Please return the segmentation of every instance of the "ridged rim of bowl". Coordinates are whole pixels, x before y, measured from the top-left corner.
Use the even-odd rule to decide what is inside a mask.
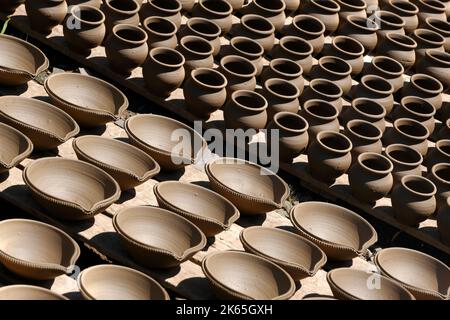
[[[4,168],[9,170],[16,166],[22,161],[28,157],[33,151],[34,147],[32,141],[25,135],[18,130],[6,124],[2,123],[0,123],[0,128],[2,127],[6,130],[8,130],[12,132],[21,138],[25,140],[27,147],[24,151],[16,156],[8,163],[4,162],[0,157],[0,166]]]

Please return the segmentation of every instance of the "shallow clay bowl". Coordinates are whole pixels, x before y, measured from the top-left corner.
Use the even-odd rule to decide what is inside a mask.
[[[30,139],[23,134],[19,131],[5,124],[0,123],[0,174],[5,172],[9,170],[14,167],[31,154],[33,150],[33,145]]]
[[[364,219],[352,211],[333,204],[322,202],[304,202],[293,207],[290,212],[290,219],[301,235],[312,241],[322,249],[326,254],[329,260],[342,261],[350,260],[367,252],[367,249],[377,241],[377,234],[374,228]]]
[[[95,215],[102,212],[112,204],[118,200],[120,196],[120,188],[118,184],[109,174],[97,167],[83,161],[60,158],[43,158],[33,162],[24,169],[23,174],[23,179],[36,201],[45,208],[47,213],[57,218],[69,220],[82,220],[91,218]]]
[[[4,35],[0,35],[0,85],[12,86],[16,86],[24,84],[36,77],[40,73],[49,67],[49,61],[43,52],[32,44],[12,36]]]
[[[318,270],[325,265],[327,259],[325,253],[317,246],[310,241],[295,234],[281,229],[256,226],[247,228],[241,231],[240,235],[240,239],[246,251],[263,257],[273,262],[281,267],[290,274],[294,280],[298,280],[315,275]]]
[[[84,298],[88,300],[169,300],[169,296],[165,289],[155,280],[143,273],[126,267],[114,265],[98,265],[86,269],[82,271],[78,278],[78,286]]]
[[[239,210],[241,214],[254,215],[263,214],[276,209],[280,209],[289,195],[289,187],[283,180],[271,171],[256,164],[243,160],[231,158],[219,158],[206,164],[205,170],[210,182],[212,189],[232,202]]]
[[[202,231],[188,220],[170,211],[155,207],[146,207],[142,206],[125,208],[113,217],[113,225],[116,231],[120,236],[128,253],[138,264],[151,268],[169,268],[177,266],[191,257],[197,252],[203,249],[206,244],[206,238]]]
[[[369,273],[365,271],[348,268],[341,268],[332,270],[327,273],[327,281],[335,297],[341,300],[416,300],[410,292],[394,281],[386,277],[373,273]],[[373,288],[368,286],[368,284],[373,284]],[[379,287],[375,287],[375,285],[379,285]]]
[[[96,136],[84,136],[74,139],[73,143],[73,147],[78,159],[88,162],[102,169],[108,173],[119,183],[121,190],[131,189],[145,182],[160,172],[160,168],[156,161],[143,151],[129,144],[113,139]]]
[[[243,300],[287,300],[295,293],[295,284],[293,280],[286,271],[272,262],[266,259],[249,253],[237,251],[219,251],[206,256],[202,263],[202,270],[211,284],[218,298],[224,299]]]
[[[163,169],[168,170],[177,170],[193,163],[206,146],[206,143],[202,136],[188,126],[178,121],[166,117],[155,115],[137,115],[128,119],[125,124],[125,129],[129,137],[132,144],[146,152],[156,160]]]
[[[45,280],[52,279],[60,275],[70,273],[80,254],[80,249],[77,243],[68,235],[62,231],[50,225],[32,220],[18,219],[11,219],[0,222],[0,262],[10,271],[22,277],[37,280]]]
[[[222,196],[210,190],[193,184],[174,181],[165,181],[154,186],[154,193],[160,207],[174,212],[182,216],[190,221],[200,228],[207,237],[213,236],[229,228],[240,216],[238,209],[228,200]]]
[[[67,298],[61,295],[44,288],[35,286],[27,285],[11,285],[0,288],[0,300],[68,300]]]
[[[100,79],[91,76],[73,73],[60,73],[49,76],[45,82],[44,87],[48,94],[54,104],[72,116],[81,127],[94,127],[103,125],[109,122],[117,120],[123,112],[127,109],[129,104],[126,96],[116,87]]]
[[[397,247],[384,249],[378,252],[375,257],[375,263],[382,274],[396,281],[411,292],[417,300],[450,300],[450,268],[442,262],[428,255],[415,250]]]
[[[12,96],[4,96],[0,98],[0,122],[4,122],[25,134],[32,142],[35,150],[46,150],[53,149],[75,136],[79,133],[79,127],[75,121],[66,113],[52,105],[38,100],[29,98]]]

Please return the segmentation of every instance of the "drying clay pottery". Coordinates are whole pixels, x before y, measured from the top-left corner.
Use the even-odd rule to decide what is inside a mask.
[[[290,212],[290,218],[300,235],[305,237],[317,245],[326,253],[328,260],[345,261],[366,253],[369,247],[377,242],[377,234],[374,228],[364,219],[352,211],[347,209],[333,204],[322,202],[304,202],[293,207]]]
[[[141,7],[138,1],[136,0],[125,1],[121,0],[106,0],[105,3],[105,10],[104,8],[106,18],[105,22],[107,34],[108,35],[111,33],[114,26],[120,24],[130,24],[135,26],[139,25],[139,15],[138,13]]]
[[[340,86],[342,90],[344,95],[346,95],[349,93],[352,86],[352,80],[351,75],[352,69],[349,63],[342,59],[337,57],[325,56],[320,58],[317,65],[312,69],[311,74],[311,78],[323,78],[332,81],[336,84]]]
[[[155,16],[162,17],[166,18],[171,21],[176,25],[177,29],[180,28],[182,18],[181,14],[182,6],[179,0],[148,0],[147,2],[143,3],[140,11],[139,12],[140,17],[143,22],[146,18]]]
[[[287,198],[289,194],[289,187],[282,179],[271,171],[265,168],[253,163],[238,159],[230,158],[220,158],[206,164],[205,169],[207,175],[210,181],[211,188],[232,202],[239,210],[241,214],[254,215],[262,214],[276,209],[280,209]]]
[[[443,36],[445,40],[444,47],[444,48],[447,52],[450,51],[450,24],[448,21],[444,21],[434,18],[426,18],[424,22],[422,23],[422,27],[436,32]]]
[[[439,163],[450,163],[450,139],[443,139],[436,142],[435,145],[428,154],[426,159],[425,159],[428,172],[431,172],[432,167],[436,164]]]
[[[83,127],[94,127],[103,125],[109,122],[117,120],[128,107],[129,103],[127,97],[116,87],[98,78],[86,75],[71,73],[61,73],[52,75],[45,81],[44,88],[54,104],[69,114]]]
[[[448,246],[450,246],[450,232],[449,234],[450,226],[450,198],[447,198],[447,201],[444,206],[441,207],[437,214],[436,221],[437,219],[437,226],[440,237],[442,243]]]
[[[256,130],[265,128],[267,123],[268,117],[267,112],[268,102],[261,94],[248,90],[239,90],[234,92],[223,109],[225,126],[228,129],[241,129],[245,130],[250,129],[256,129]]]
[[[410,77],[410,82],[406,83],[401,92],[403,97],[410,96],[420,97],[425,100],[429,103],[433,105],[436,111],[441,109],[443,103],[442,98],[443,87],[441,83],[437,80],[431,76],[424,74],[415,74]]]
[[[447,198],[450,197],[450,163],[439,163],[434,165],[429,172],[427,176],[430,181],[433,182],[437,189],[436,198],[437,204],[437,208],[439,209],[445,206],[447,201]]]
[[[48,280],[53,279],[61,275],[71,273],[76,262],[80,254],[80,249],[77,243],[68,235],[59,229],[48,224],[32,220],[18,219],[11,219],[0,222],[0,261],[7,269],[21,277],[36,280]]]
[[[265,70],[261,76],[261,83],[265,83],[269,79],[273,78],[277,78],[286,80],[290,82],[298,88],[301,94],[303,92],[304,86],[303,70],[301,66],[297,63],[289,59],[281,58],[272,59],[268,66]]]
[[[314,79],[309,82],[309,86],[305,89],[304,93],[300,97],[300,102],[303,106],[307,101],[314,99],[325,100],[331,104],[337,109],[339,113],[342,111],[343,104],[342,103],[342,95],[343,93],[341,88],[333,82],[328,80],[318,78],[320,79]]]
[[[249,90],[253,91],[256,87],[256,78],[255,78],[257,71],[256,67],[252,63],[251,61],[246,58],[240,56],[234,55],[224,56],[220,61],[220,66],[219,71],[226,77],[228,81],[227,90],[227,95],[230,96],[234,92],[238,90]]]
[[[418,121],[422,123],[428,130],[432,134],[435,128],[435,121],[434,117],[436,110],[433,105],[428,102],[420,97],[412,96],[407,96],[402,98],[400,104],[396,108],[392,114],[392,119],[406,118],[413,119]]]
[[[417,14],[419,11],[418,7],[414,3],[407,0],[389,0],[384,3],[383,9],[389,12],[396,14],[402,18],[405,23],[404,28],[406,34],[411,34],[415,30],[416,30],[419,24],[419,20]]]
[[[378,42],[382,41],[386,36],[388,34],[400,34],[404,35],[405,33],[404,26],[405,28],[405,22],[399,15],[392,12],[388,11],[381,10],[381,11],[376,10],[373,14],[373,20],[381,27],[377,30]]]
[[[70,8],[70,6],[79,5],[87,5],[100,9],[103,3],[103,0],[66,0],[67,3]],[[137,1],[139,2],[139,0]],[[141,1],[143,0],[140,0]]]
[[[47,150],[55,148],[78,134],[80,129],[77,124],[69,115],[52,105],[35,99],[12,96],[4,96],[0,98],[0,121],[9,125],[20,131],[28,137],[33,143],[35,150]]]
[[[421,175],[421,166],[423,159],[422,155],[415,149],[409,146],[401,144],[390,144],[385,149],[385,154],[388,159],[393,163],[393,170],[392,172],[394,180],[394,184],[398,184],[404,176],[409,175]]]
[[[417,62],[416,67],[416,71],[420,73],[424,73],[429,75],[435,78],[442,83],[443,86],[447,89],[450,85],[450,77],[448,76],[450,71],[450,54],[445,52],[440,51],[435,49],[428,49],[425,53],[425,57]]]
[[[335,56],[343,59],[351,66],[352,72],[351,71],[352,76],[358,75],[362,71],[364,64],[364,60],[363,55],[365,50],[362,44],[358,41],[350,37],[346,36],[337,36],[333,38],[331,45],[324,49],[323,54],[329,56]]]
[[[352,142],[353,147],[351,152],[353,161],[357,161],[358,156],[363,153],[367,152],[371,152],[375,153],[380,154],[382,150],[382,143],[381,141],[382,133],[380,129],[372,123],[368,121],[359,119],[355,119],[347,122],[345,126],[345,130],[344,133]]]
[[[212,286],[217,297],[221,299],[246,300],[287,300],[295,293],[295,283],[288,273],[280,267],[267,259],[248,253],[237,251],[220,251],[206,256],[202,263],[202,270]]]
[[[241,10],[243,14],[254,14],[262,16],[268,19],[272,23],[276,30],[276,31],[280,32],[285,24],[286,16],[285,12],[286,7],[286,3],[282,0],[254,0]]]
[[[441,2],[436,0],[415,0],[414,2],[417,6],[419,10],[418,14],[419,21],[423,22],[427,18],[435,18],[444,21],[446,20],[446,9],[445,5]]]
[[[0,174],[5,172],[16,166],[31,154],[33,150],[33,145],[30,139],[19,131],[5,124],[0,123]]]
[[[165,18],[161,17],[152,16],[147,18],[143,21],[142,25],[148,36],[148,40],[147,42],[149,49],[160,47],[166,47],[170,48],[175,49],[178,43],[177,36],[176,38],[177,30],[177,26],[171,21]]]
[[[241,56],[246,58],[253,63],[257,70],[256,76],[260,76],[263,68],[263,59],[264,49],[259,43],[252,39],[245,37],[238,36],[231,39],[229,45],[225,47],[223,51],[222,56],[231,55],[236,55]]]
[[[267,19],[261,16],[253,14],[248,14],[243,16],[242,17],[240,23],[237,27],[238,34],[252,39],[260,43],[266,53],[272,50],[275,43],[275,28],[271,22]]]
[[[222,31],[222,34],[228,33],[232,26],[232,13],[233,9],[231,5],[226,1],[204,0],[199,0],[194,7],[192,13],[192,17],[201,17],[209,20],[215,22],[219,26]]]
[[[339,4],[332,0],[309,0],[306,4],[302,9],[303,13],[313,16],[317,18],[323,22],[325,26],[327,34],[333,33],[338,28],[339,22],[339,14],[340,8]]]
[[[206,40],[200,37],[196,36],[186,36],[180,39],[178,50],[184,56],[185,60],[184,66],[186,75],[190,75],[193,70],[200,68],[213,68],[214,64],[213,52],[213,48],[211,44]]]
[[[190,258],[197,252],[203,249],[206,244],[206,238],[200,229],[186,219],[170,211],[154,207],[130,207],[123,209],[113,217],[113,227],[119,235],[128,253],[139,265],[150,268],[171,268],[179,265]]]
[[[88,300],[170,300],[169,296],[165,289],[155,280],[143,273],[130,268],[116,265],[97,265],[86,269],[81,272],[78,278],[78,286],[84,298]]]
[[[281,38],[279,42],[276,47],[272,50],[271,54],[273,59],[282,58],[290,59],[298,64],[302,67],[304,74],[308,75],[311,70],[313,61],[312,57],[313,49],[312,45],[307,41],[301,38],[294,36],[286,36]]]
[[[369,75],[362,76],[360,83],[352,89],[351,95],[353,99],[360,98],[366,98],[378,103],[382,105],[385,109],[387,116],[392,111],[394,103],[393,91],[393,87],[390,82],[389,82],[380,76],[374,75]]]
[[[444,47],[445,41],[444,37],[438,33],[434,31],[426,29],[416,29],[411,37],[417,42],[417,47],[415,50],[416,56],[416,60],[422,59],[425,55],[425,51],[428,49],[435,49],[440,51],[444,51]]]
[[[159,206],[163,208],[174,212],[184,217],[200,228],[207,237],[212,237],[227,229],[239,218],[240,214],[238,210],[230,201],[218,194],[208,189],[192,184],[174,181],[165,181],[154,186],[154,192]]]
[[[221,48],[221,42],[220,38],[221,34],[221,30],[219,26],[214,22],[204,18],[198,17],[193,17],[188,20],[184,26],[180,29],[179,33],[181,37],[188,35],[198,36],[207,40],[208,40],[213,47],[213,56],[217,56],[220,52]]]
[[[300,92],[297,86],[286,80],[276,78],[272,78],[264,82],[263,89],[263,95],[266,99],[268,103],[267,113],[269,121],[273,119],[273,117],[276,113],[284,111],[288,112],[297,113],[300,107],[298,97],[300,96]]]
[[[302,109],[300,113],[307,121],[309,125],[308,134],[309,132],[310,140],[311,142],[315,140],[317,135],[321,132],[326,130],[330,131],[339,132],[340,127],[338,117],[338,110],[330,103],[323,100],[313,99],[305,102]]]
[[[405,70],[401,63],[389,57],[385,56],[375,56],[370,63],[364,73],[369,75],[370,74],[376,75],[382,77],[392,85],[394,92],[396,92],[403,87],[404,81],[403,74]]]
[[[24,1],[26,0],[0,0],[0,12],[10,14],[14,13],[17,7],[26,2]]]
[[[356,119],[364,120],[370,122],[379,128],[381,132],[385,132],[386,123],[384,119],[386,112],[385,108],[379,103],[369,98],[359,98],[352,100],[351,106],[344,111],[342,115],[342,124],[345,125],[351,120]]]
[[[324,44],[324,38],[325,26],[322,21],[315,17],[310,15],[305,15],[301,14],[294,17],[292,21],[292,24],[288,25],[283,29],[283,33],[287,35],[300,37],[300,38],[305,40],[312,46],[313,50],[313,55],[316,55],[322,51]]]
[[[355,15],[351,15],[346,18],[345,22],[340,26],[338,30],[338,34],[347,36],[359,42],[364,48],[366,53],[371,51],[376,48],[378,41],[377,33],[376,32],[379,28],[375,21],[369,19],[365,17]]]
[[[347,17],[351,15],[363,17],[367,17],[366,8],[367,10],[367,5],[365,1],[363,0],[335,0],[335,1],[339,6],[340,7],[339,14],[339,23],[341,24],[347,20]]]
[[[25,6],[26,12],[30,23],[31,29],[40,33],[47,35],[51,33],[53,28],[62,23],[67,13],[68,6],[65,0],[25,0]]]
[[[0,35],[0,48],[2,48],[2,53],[0,56],[0,85],[11,86],[18,86],[26,83],[36,77],[40,73],[49,68],[49,61],[43,52],[38,48],[27,42],[12,36],[4,35]]]
[[[412,38],[408,36],[396,33],[388,33],[380,42],[377,48],[377,53],[385,55],[397,61],[407,70],[414,65],[416,60],[416,56],[415,51],[417,47],[417,42]]]
[[[394,121],[393,128],[386,132],[383,138],[384,145],[387,145],[396,143],[405,144],[410,146],[417,150],[422,156],[426,156],[428,149],[428,138],[430,134],[427,128],[423,124],[418,121],[412,119],[404,118],[400,118]]]
[[[11,285],[0,288],[0,300],[15,300],[19,301],[28,300],[68,300],[67,298],[61,295],[44,288],[36,286],[26,285]]]

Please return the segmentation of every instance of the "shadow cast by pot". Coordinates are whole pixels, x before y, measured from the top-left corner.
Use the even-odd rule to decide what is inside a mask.
[[[238,219],[236,223],[244,228],[254,226],[261,226],[265,221],[267,217],[266,213],[259,215],[245,215],[245,213],[241,213],[241,215],[239,219]]]
[[[206,278],[198,277],[193,277],[181,281],[177,286],[177,291],[181,292],[184,291],[191,292],[194,290],[199,293],[197,294],[207,299],[217,299],[215,296],[213,291],[210,285],[208,280]]]
[[[0,89],[0,95],[4,96],[8,96],[10,95],[15,96],[19,96],[24,93],[28,91],[29,87],[28,84],[22,84],[24,85],[10,87],[6,86],[2,86]]]
[[[294,234],[298,234],[298,233],[297,229],[293,226],[277,226],[276,229],[278,229],[294,233]]]
[[[74,292],[69,292],[64,294],[63,296],[64,296],[70,300],[85,300],[80,292],[76,291],[72,291]]]
[[[209,181],[194,181],[189,183],[191,183],[191,184],[206,188],[211,190],[210,184]]]
[[[181,169],[173,171],[167,171],[161,170],[161,172],[153,178],[154,180],[161,181],[179,181],[181,177],[185,174],[185,168],[181,168]]]
[[[7,172],[0,173],[0,183],[1,183],[7,180],[9,177],[10,176],[9,171],[5,171]]]
[[[118,201],[114,202],[117,204],[122,204],[130,200],[131,200],[136,197],[136,190],[134,189],[130,189],[122,191],[121,195]]]

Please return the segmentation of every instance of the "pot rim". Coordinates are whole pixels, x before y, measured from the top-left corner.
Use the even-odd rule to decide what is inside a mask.
[[[141,9],[139,3],[136,1],[138,0],[132,0],[132,1],[136,6],[136,8],[132,10],[127,11],[123,10],[120,10],[114,7],[110,4],[110,3],[115,0],[106,0],[108,1],[103,1],[110,10],[118,12],[122,14],[128,15],[132,15],[137,14],[140,10]]]
[[[283,99],[293,99],[291,100],[297,99],[300,95],[300,91],[297,86],[293,84],[289,81],[284,79],[278,78],[273,78],[266,80],[264,83],[263,88],[272,95]],[[288,87],[295,88],[295,94],[289,95],[285,95],[274,91],[274,90],[269,86],[273,84],[283,84],[283,87]]]
[[[379,174],[386,175],[392,172],[394,168],[392,162],[386,157],[384,155],[373,152],[365,152],[361,154],[357,157],[357,162],[361,167],[370,172],[373,172]],[[383,170],[379,170],[368,167],[367,165],[363,163],[363,161],[368,159],[362,159],[368,157],[374,159],[383,161],[388,163],[388,169]]]
[[[438,1],[434,0],[417,0],[419,4],[420,4],[428,8],[436,11],[440,11],[445,12],[446,8],[444,4]]]
[[[233,92],[231,96],[232,101],[237,105],[242,108],[249,111],[263,111],[267,109],[268,105],[268,103],[264,96],[263,97],[260,93],[250,90],[238,90],[234,92]],[[264,102],[264,105],[260,107],[256,108],[249,107],[240,103],[236,100],[236,96],[244,93],[255,96],[259,99]]]
[[[348,76],[351,74],[352,70],[351,66],[349,65],[347,61],[338,57],[332,56],[324,56],[319,59],[318,63],[320,67],[321,68],[327,72],[335,75],[344,76]],[[324,67],[323,64],[328,60],[330,60],[330,62],[334,63],[338,62],[343,65],[347,66],[348,70],[343,72],[334,71]],[[336,61],[331,61],[334,60]]]
[[[446,156],[450,158],[450,152],[446,152],[442,150],[442,144],[444,143],[448,145],[446,146],[450,146],[450,139],[442,139],[438,141],[437,141],[435,145],[436,149],[437,149]]]
[[[389,11],[382,10],[378,11],[375,11],[374,16],[375,21],[381,26],[379,27],[382,28],[381,25],[382,24],[389,26],[394,27],[387,30],[391,30],[394,28],[399,29],[403,28],[406,24],[403,18],[402,18],[398,15]],[[384,20],[382,17],[383,15],[386,16],[394,17],[396,19],[400,19],[401,22],[397,23]],[[379,23],[377,22],[381,22],[382,23]]]
[[[176,0],[172,0],[173,3],[177,5],[177,8],[174,9],[164,8],[160,6],[156,5],[154,1],[147,1],[148,5],[160,11],[164,12],[168,12],[174,14],[175,14],[181,11],[182,10],[182,6],[180,2]],[[168,0],[164,0],[165,3]]]
[[[279,13],[284,12],[286,8],[286,4],[285,1],[281,0],[271,0],[274,1],[279,1],[277,2],[281,3],[281,8],[277,9],[273,9],[265,7],[261,4],[258,2],[261,0],[255,0],[251,3],[263,11],[265,11],[273,13]]]
[[[236,55],[230,55],[223,57],[220,61],[220,67],[226,71],[228,73],[234,76],[241,78],[251,78],[256,76],[257,70],[254,64],[248,59],[247,58]],[[230,70],[224,66],[230,59],[236,60],[240,60],[240,62],[243,62],[249,65],[253,70],[251,73],[247,74],[240,74]]]
[[[429,94],[435,94],[437,95],[442,93],[443,91],[443,86],[441,82],[435,78],[429,75],[420,73],[415,73],[417,74],[412,75],[410,79],[410,83],[415,87],[420,90]],[[419,86],[415,81],[419,79],[421,79],[433,81],[439,86],[439,89],[433,90],[434,89],[429,89]]]
[[[286,36],[281,39],[280,38],[279,44],[284,50],[295,55],[303,55],[308,56],[312,54],[313,52],[313,48],[311,44],[307,41],[299,37],[293,36]],[[309,46],[309,50],[302,52],[294,51],[286,47],[285,43],[288,41],[298,41],[302,42],[308,46]]]
[[[450,67],[450,54],[445,52],[446,51],[441,51],[434,49],[428,49],[425,51],[425,55],[432,60],[436,61]],[[445,60],[441,59],[439,56],[445,56],[449,59]]]
[[[363,56],[365,49],[361,43],[357,40],[351,37],[350,37],[343,35],[338,35],[333,38],[332,43],[333,47],[337,50],[344,53],[344,54],[357,57],[362,56]],[[337,45],[337,41],[340,41],[338,40],[343,40],[352,42],[359,46],[360,50],[357,52],[350,52],[346,50],[345,50]]]
[[[148,32],[159,36],[166,37],[172,36],[177,34],[177,27],[174,22],[164,17],[154,16],[149,16],[144,20],[143,24],[143,28]],[[173,31],[166,33],[160,32],[150,28],[148,25],[151,20],[159,20],[165,22],[163,23],[168,23],[173,27]]]
[[[338,118],[339,112],[336,107],[332,104],[325,100],[317,99],[311,99],[307,101],[306,101],[303,106],[303,110],[308,114],[315,118],[323,119],[324,120],[333,120]],[[325,104],[331,107],[332,107],[335,112],[335,114],[331,116],[322,116],[315,114],[310,111],[309,112],[309,107],[314,103],[316,103]]]
[[[187,20],[186,24],[187,28],[191,30],[193,32],[206,37],[219,37],[221,34],[221,30],[219,26],[214,21],[210,20],[200,17],[191,17],[191,18]],[[217,32],[209,34],[193,29],[192,24],[192,23],[196,23],[194,22],[201,22],[215,27]]]
[[[371,19],[367,17],[364,17],[356,15],[349,15],[348,14],[346,23],[348,23],[357,28],[360,29],[372,32],[375,32],[380,29],[380,28],[379,24],[374,20],[376,19]],[[375,26],[372,28],[368,26],[364,26],[355,23],[355,20],[358,20],[366,22],[366,25],[368,25],[367,21],[368,22],[373,23]]]
[[[229,1],[224,1],[229,8],[227,11],[223,12],[215,11],[205,6],[205,3],[211,1],[209,0],[201,0],[197,2],[199,3],[198,4],[201,8],[209,13],[220,16],[228,16],[232,14],[233,10],[232,6],[227,2]]]
[[[0,167],[2,167],[6,169],[11,169],[17,165],[24,159],[31,155],[32,151],[33,153],[34,147],[32,141],[24,134],[18,130],[4,123],[0,123],[0,128],[4,128],[4,129],[13,133],[18,137],[22,138],[25,142],[26,146],[25,150],[20,153],[19,154],[19,149],[16,156],[6,163],[0,158]]]
[[[309,128],[309,125],[307,121],[303,117],[296,113],[293,113],[285,111],[281,111],[281,112],[276,113],[273,118],[274,123],[279,127],[288,132],[295,133],[302,133],[306,132]],[[279,122],[281,117],[288,117],[295,118],[303,122],[304,127],[300,129],[296,129],[290,128],[284,125],[283,125]]]
[[[342,11],[342,6],[354,9],[361,10],[366,9],[367,7],[367,5],[365,1],[361,0],[362,5],[350,4],[344,1],[347,1],[345,0],[334,0],[338,3]]]
[[[243,55],[246,55],[253,58],[254,59],[261,58],[264,53],[264,49],[261,45],[261,44],[254,40],[250,38],[243,36],[236,36],[238,37],[233,37],[230,41],[230,46],[235,50],[239,52]],[[257,53],[252,53],[244,51],[236,47],[236,42],[240,41],[244,42],[246,42],[244,41],[250,42],[254,45],[255,45],[259,48],[259,52]]]
[[[338,13],[341,9],[339,4],[332,0],[310,0],[311,3],[325,11],[336,13]],[[334,3],[335,7],[333,8],[327,7],[320,3]]]
[[[151,48],[149,55],[152,60],[156,63],[163,66],[170,68],[178,68],[182,67],[185,63],[185,59],[183,55],[176,50],[171,48],[165,47],[157,47],[152,49]],[[156,53],[163,53],[165,52],[169,52],[172,54],[177,55],[180,59],[181,57],[181,62],[180,62],[176,64],[168,64],[160,61],[155,58]]]
[[[34,291],[39,292],[53,296],[54,298],[58,298],[60,300],[69,300],[68,298],[60,294],[45,288],[33,285],[23,284],[11,284],[13,285],[8,285],[1,288],[0,289],[0,295],[1,293],[2,292],[7,291],[10,289],[19,289],[30,290]]]
[[[417,47],[417,42],[412,38],[406,35],[395,33],[390,32],[386,34],[386,39],[390,41],[398,46],[412,50],[416,49]],[[400,39],[405,40],[412,43],[406,43],[401,41]]]
[[[434,183],[430,180],[422,176],[409,174],[410,175],[403,176],[401,179],[401,185],[410,192],[424,197],[430,197],[434,196],[437,192],[437,189]],[[412,181],[416,180],[414,181],[420,181],[424,183],[428,184],[433,187],[433,191],[429,192],[420,192],[410,188],[410,187],[406,185],[406,182]]]
[[[400,118],[396,120],[395,119],[393,126],[396,131],[403,135],[413,139],[416,140],[427,140],[430,134],[428,128],[427,128],[420,122],[416,120],[407,118]],[[425,135],[419,136],[414,136],[410,134],[408,134],[400,130],[399,129],[400,123],[408,123],[408,122],[420,127],[426,131]]]
[[[418,7],[413,3],[409,1],[405,0],[389,0],[389,4],[397,10],[408,15],[408,16],[412,16],[416,15],[419,11]],[[403,8],[401,8],[395,5],[397,3],[403,3],[408,5],[411,6],[412,10],[408,10]]]
[[[436,114],[436,110],[434,106],[426,100],[420,97],[416,96],[406,96],[401,99],[400,106],[416,116],[419,117],[424,118],[422,117],[431,118]],[[432,111],[428,113],[420,113],[409,108],[408,108],[406,104],[411,101],[414,102],[414,100],[419,102],[420,103],[428,106],[431,107]]]
[[[303,70],[302,66],[290,59],[282,58],[271,59],[269,66],[272,71],[285,77],[293,78],[294,77],[298,77],[302,76],[303,72]],[[279,63],[281,64],[286,63],[298,67],[298,72],[294,73],[286,73],[278,70],[274,68],[274,65],[276,65]]]
[[[193,70],[191,73],[191,79],[198,84],[202,86],[205,86],[212,89],[222,89],[226,87],[228,83],[227,79],[223,74],[218,71],[211,68],[207,68],[201,67],[203,68],[198,68]],[[222,80],[224,82],[220,85],[210,85],[200,81],[197,77],[200,74],[209,74],[207,73],[212,74],[219,76]]]
[[[384,95],[389,95],[393,94],[394,90],[394,89],[391,83],[386,80],[382,77],[376,75],[370,74],[366,75],[364,75],[361,79],[361,80],[360,84],[366,88],[366,89],[379,94]],[[385,82],[391,88],[387,90],[379,90],[368,86],[366,82],[370,80],[375,80]]]
[[[343,154],[349,153],[352,150],[353,146],[351,141],[344,135],[342,133],[329,130],[326,130],[319,132],[316,137],[316,141],[325,149],[336,153]],[[336,149],[328,146],[323,143],[322,139],[325,135],[338,137],[344,140],[348,143],[348,147],[343,149]]]
[[[272,35],[275,31],[275,27],[273,25],[271,21],[266,18],[259,15],[253,14],[247,14],[241,17],[241,24],[243,25],[249,30],[256,33],[268,35]],[[249,20],[262,20],[269,24],[272,28],[269,30],[258,30],[251,27],[247,24],[248,19]]]
[[[363,114],[364,114],[365,117],[372,118],[376,120],[383,119],[386,115],[386,110],[383,105],[382,105],[376,101],[373,100],[368,98],[360,97],[361,98],[357,98],[352,101],[351,106],[354,109],[356,109],[356,112]],[[359,108],[358,102],[362,101],[365,103],[378,105],[381,108],[382,112],[381,114],[375,115],[364,112],[361,110]]]
[[[436,171],[439,169],[445,168],[450,171],[450,163],[438,163],[432,166],[431,171],[432,176],[438,180],[439,182],[444,184],[450,186],[450,180],[446,180],[436,174]]]
[[[205,57],[208,57],[212,55],[214,51],[214,49],[210,42],[201,37],[193,35],[189,35],[182,37],[179,42],[179,44],[183,49],[184,50],[192,54]],[[209,46],[209,50],[206,52],[201,52],[195,51],[187,47],[186,43],[190,41],[199,41]]]
[[[314,86],[320,83],[334,86],[338,89],[338,93],[334,94],[328,94],[326,95],[334,99],[342,98],[341,97],[343,96],[343,92],[340,86],[336,85],[333,81],[327,79],[321,78],[316,78],[312,80],[311,80],[309,84],[309,88],[314,91],[320,93],[318,94],[324,95],[324,93],[319,91]]]
[[[138,26],[133,25],[129,24],[119,24],[114,26],[112,30],[112,34],[117,38],[123,42],[135,45],[141,45],[148,42],[148,36],[146,32]],[[124,38],[121,36],[117,34],[117,32],[123,30],[131,30],[140,34],[143,35],[143,39],[139,40],[131,40]]]
[[[387,146],[386,145],[385,152],[386,156],[393,162],[406,166],[412,167],[416,167],[421,165],[423,161],[423,156],[415,149],[410,146],[404,144],[400,144],[396,143],[398,144],[391,144]],[[400,148],[408,150],[408,152],[413,153],[418,157],[419,157],[419,160],[415,162],[410,163],[402,161],[393,157],[390,153],[392,148]]]
[[[425,20],[425,24],[429,27],[435,30],[439,30],[439,32],[446,34],[446,37],[450,36],[450,25],[448,22],[446,23],[448,26],[448,30],[445,30],[435,25],[438,24],[445,24],[445,21],[443,21],[437,18],[433,17],[427,17]]]
[[[383,135],[383,132],[376,126],[372,123],[368,121],[360,119],[353,119],[349,121],[348,121],[345,127],[351,134],[359,138],[366,140],[373,141],[377,141],[381,139]],[[358,133],[353,130],[353,127],[350,126],[355,123],[368,125],[374,128],[378,131],[378,135],[373,137],[365,136]]]
[[[440,46],[444,45],[445,41],[445,39],[443,36],[436,32],[432,30],[420,28],[419,29],[415,29],[413,33],[414,36],[422,41],[436,46]],[[422,36],[425,34],[431,34],[434,36],[436,36],[441,39],[440,41],[436,41],[427,39],[424,37]]]
[[[325,26],[321,20],[311,15],[301,14],[299,14],[293,18],[292,25],[297,29],[306,34],[311,35],[318,36],[322,35],[325,31]],[[297,23],[300,20],[308,20],[313,21],[321,25],[321,30],[316,32],[303,29],[298,26]]]
[[[105,15],[101,10],[89,5],[85,5],[79,4],[81,5],[76,5],[72,6],[70,10],[70,14],[74,19],[79,21],[87,25],[95,26],[103,24],[105,21]],[[97,21],[94,22],[83,19],[78,16],[74,11],[78,10],[76,9],[80,10],[77,12],[81,13],[84,9],[88,9],[89,11],[93,11],[98,14],[100,14],[101,19]]]
[[[371,62],[371,66],[383,73],[390,74],[388,75],[402,76],[404,72],[404,67],[396,60],[390,57],[386,56],[374,56]],[[400,70],[396,72],[395,72],[388,70],[383,69],[376,64],[376,63],[380,61],[381,60],[386,60],[393,63],[398,64],[396,65],[400,67]]]

